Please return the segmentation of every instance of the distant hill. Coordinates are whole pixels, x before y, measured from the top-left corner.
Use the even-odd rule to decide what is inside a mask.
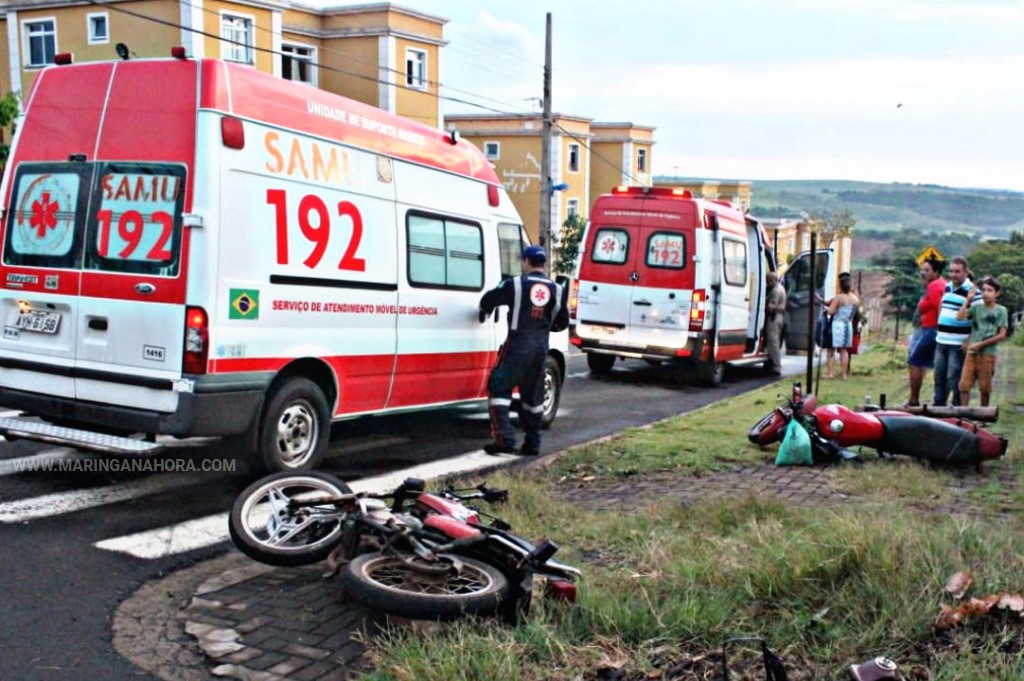
[[[855,231],[900,232],[907,229],[941,233],[952,232],[974,235],[978,238],[1007,238],[1012,231],[1024,232],[1024,192],[946,187],[942,186],[829,180],[753,180],[751,214],[760,217],[797,217],[803,212],[833,212],[842,208],[849,208],[858,219]],[[655,183],[664,184],[696,178],[675,178],[666,176],[655,178]]]

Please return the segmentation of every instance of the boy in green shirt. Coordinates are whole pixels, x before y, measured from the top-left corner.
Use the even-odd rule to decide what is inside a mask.
[[[971,387],[977,381],[979,389],[981,406],[988,406],[992,387],[997,351],[996,345],[1006,338],[1008,326],[1008,315],[1005,307],[996,303],[1001,287],[997,280],[988,276],[979,285],[983,304],[971,306],[972,301],[978,293],[978,287],[973,285],[957,315],[958,320],[971,320],[971,330],[968,340],[964,343],[965,357],[959,386],[961,406],[968,406]]]

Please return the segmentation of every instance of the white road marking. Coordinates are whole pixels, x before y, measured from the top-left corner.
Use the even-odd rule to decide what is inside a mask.
[[[187,482],[202,483],[203,476],[183,474],[165,474],[130,482],[88,489],[51,494],[15,501],[0,503],[0,523],[15,523],[64,514],[151,495],[174,488],[186,486]]]
[[[228,539],[228,513],[221,513],[151,530],[100,541],[94,545],[101,549],[125,553],[142,559],[155,559],[213,545]],[[458,473],[462,473],[506,463],[517,458],[513,455],[489,455],[480,450],[474,452],[381,475],[349,482],[351,488],[357,492],[384,493],[391,491],[407,477],[416,477],[427,479]]]
[[[0,476],[41,470],[45,470],[46,462],[51,461],[79,459],[88,457],[89,455],[78,451],[72,448],[55,448],[29,456],[0,460]]]

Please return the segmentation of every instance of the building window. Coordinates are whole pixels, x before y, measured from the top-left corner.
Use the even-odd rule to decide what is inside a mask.
[[[477,291],[483,288],[483,244],[482,229],[478,224],[463,222],[441,217],[410,213],[407,219],[407,256],[409,281],[412,286]]]
[[[281,74],[284,79],[316,85],[315,68],[314,63],[316,59],[315,48],[296,45],[283,44],[281,48]]]
[[[54,18],[43,20],[23,21],[23,28],[28,58],[27,67],[40,67],[53,63],[56,47],[56,27]]]
[[[576,143],[570,143],[568,146],[568,172],[579,172],[580,166],[580,145]]]
[[[487,159],[492,161],[499,160],[500,156],[500,142],[489,141],[484,143],[484,152]]]
[[[647,153],[646,149],[637,149],[637,172],[642,174],[647,172]]]
[[[221,56],[223,60],[249,64],[254,64],[254,34],[253,30],[254,24],[253,18],[221,13],[221,34],[222,40]]]
[[[579,199],[572,198],[567,200],[567,217],[572,218],[579,215]]]
[[[406,49],[406,86],[417,89],[426,89],[427,83],[426,52],[420,50],[410,49]]]
[[[108,17],[107,13],[87,14],[88,44],[104,44],[109,43],[109,30]]]

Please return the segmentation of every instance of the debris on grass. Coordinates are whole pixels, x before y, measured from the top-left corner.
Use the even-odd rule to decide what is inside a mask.
[[[960,571],[950,577],[945,586],[945,591],[961,602],[954,607],[943,603],[934,623],[934,630],[943,631],[956,627],[968,619],[977,619],[995,613],[1009,615],[1015,615],[1019,618],[1024,618],[1024,596],[1015,592],[1001,592],[989,594],[980,598],[974,597],[967,600],[962,600],[975,581],[969,572]]]

